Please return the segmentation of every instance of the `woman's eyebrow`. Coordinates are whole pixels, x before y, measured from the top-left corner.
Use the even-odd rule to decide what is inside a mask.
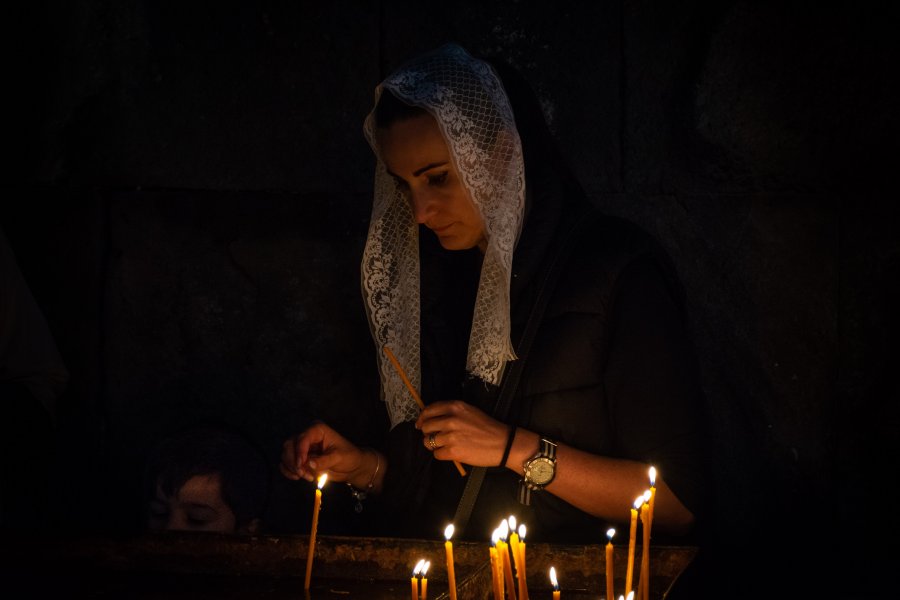
[[[430,163],[420,168],[413,172],[413,176],[417,177],[428,170],[446,165],[450,161],[443,161],[437,162]],[[386,169],[387,174],[396,179],[403,180],[403,178],[393,172],[389,169]]]
[[[442,162],[437,162],[431,163],[413,172],[413,175],[417,177],[423,173],[431,169],[442,166],[446,165],[448,161],[444,161]]]

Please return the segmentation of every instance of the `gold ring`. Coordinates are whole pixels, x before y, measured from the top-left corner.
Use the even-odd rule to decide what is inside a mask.
[[[436,438],[436,433],[431,433],[428,437],[428,444],[431,451],[433,451],[437,448],[436,443],[435,436]]]

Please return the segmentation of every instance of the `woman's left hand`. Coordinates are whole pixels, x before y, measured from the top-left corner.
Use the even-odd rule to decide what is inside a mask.
[[[429,450],[433,451],[435,457],[441,460],[452,460],[475,466],[497,467],[503,455],[509,430],[507,425],[496,420],[479,409],[461,400],[435,402],[427,406],[420,414],[415,425],[423,434],[423,445]]]

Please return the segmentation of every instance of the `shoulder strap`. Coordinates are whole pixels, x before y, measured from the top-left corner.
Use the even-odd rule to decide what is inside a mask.
[[[572,247],[579,236],[580,230],[595,217],[596,212],[592,210],[576,221],[561,245],[549,267],[546,271],[517,349],[519,359],[509,364],[492,416],[504,421],[516,391],[537,329],[562,268],[562,264],[571,251]],[[453,522],[456,531],[461,534],[465,529],[487,471],[488,467],[474,467],[471,471],[459,502]]]

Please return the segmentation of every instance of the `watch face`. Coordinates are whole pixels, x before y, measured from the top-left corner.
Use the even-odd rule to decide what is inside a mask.
[[[549,458],[539,457],[529,463],[526,475],[527,479],[534,484],[543,486],[549,483],[554,478],[554,464]]]

